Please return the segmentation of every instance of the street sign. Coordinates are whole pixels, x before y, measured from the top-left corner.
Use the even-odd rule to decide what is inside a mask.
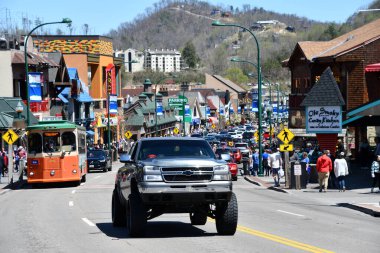
[[[280,151],[282,152],[293,151],[293,144],[280,144]]]
[[[295,176],[299,176],[302,175],[302,168],[300,164],[295,164],[294,167],[294,174]]]
[[[20,137],[11,129],[10,129],[2,136],[4,137],[2,137],[4,141],[8,143],[10,145],[11,145]]]
[[[216,128],[215,124],[212,124],[212,128],[215,129]]]
[[[277,135],[277,138],[281,140],[283,143],[288,144],[294,137],[294,135],[288,128],[284,127],[281,132]]]
[[[188,103],[188,99],[186,98],[169,98],[168,101],[169,105],[172,106],[182,106],[184,104]]]
[[[129,139],[132,137],[132,133],[129,131],[128,130],[125,134],[125,136],[128,140]]]
[[[174,134],[178,134],[179,133],[179,129],[178,128],[174,128],[173,131]]]

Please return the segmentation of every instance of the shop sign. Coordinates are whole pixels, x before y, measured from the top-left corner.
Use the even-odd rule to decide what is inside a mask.
[[[310,106],[306,108],[306,131],[309,133],[340,133],[342,130],[342,117],[341,106]]]

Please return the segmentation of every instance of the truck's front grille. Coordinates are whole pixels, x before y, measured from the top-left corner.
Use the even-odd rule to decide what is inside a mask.
[[[213,172],[213,167],[188,167],[190,168],[184,167],[163,167],[161,168],[162,172],[170,172],[187,171],[187,170],[194,171],[198,171]]]
[[[164,180],[168,182],[176,182],[195,181],[211,181],[212,177],[211,173],[207,175],[193,175],[189,176],[185,175],[163,175]]]
[[[213,176],[213,167],[161,167],[162,176],[166,182],[192,182],[197,181],[195,182],[204,181],[211,181]]]

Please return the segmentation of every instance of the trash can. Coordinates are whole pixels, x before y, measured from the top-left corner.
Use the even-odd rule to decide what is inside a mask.
[[[293,189],[306,189],[306,187],[309,175],[306,169],[306,164],[305,162],[301,162],[295,161],[296,162],[291,162],[291,169],[290,188]]]

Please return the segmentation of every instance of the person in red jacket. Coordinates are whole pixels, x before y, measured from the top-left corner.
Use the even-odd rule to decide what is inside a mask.
[[[316,168],[317,168],[319,183],[319,192],[322,192],[322,187],[324,187],[324,192],[328,191],[327,190],[329,174],[332,170],[332,162],[330,158],[326,155],[329,153],[329,150],[324,150],[323,155],[318,158],[317,161]]]

